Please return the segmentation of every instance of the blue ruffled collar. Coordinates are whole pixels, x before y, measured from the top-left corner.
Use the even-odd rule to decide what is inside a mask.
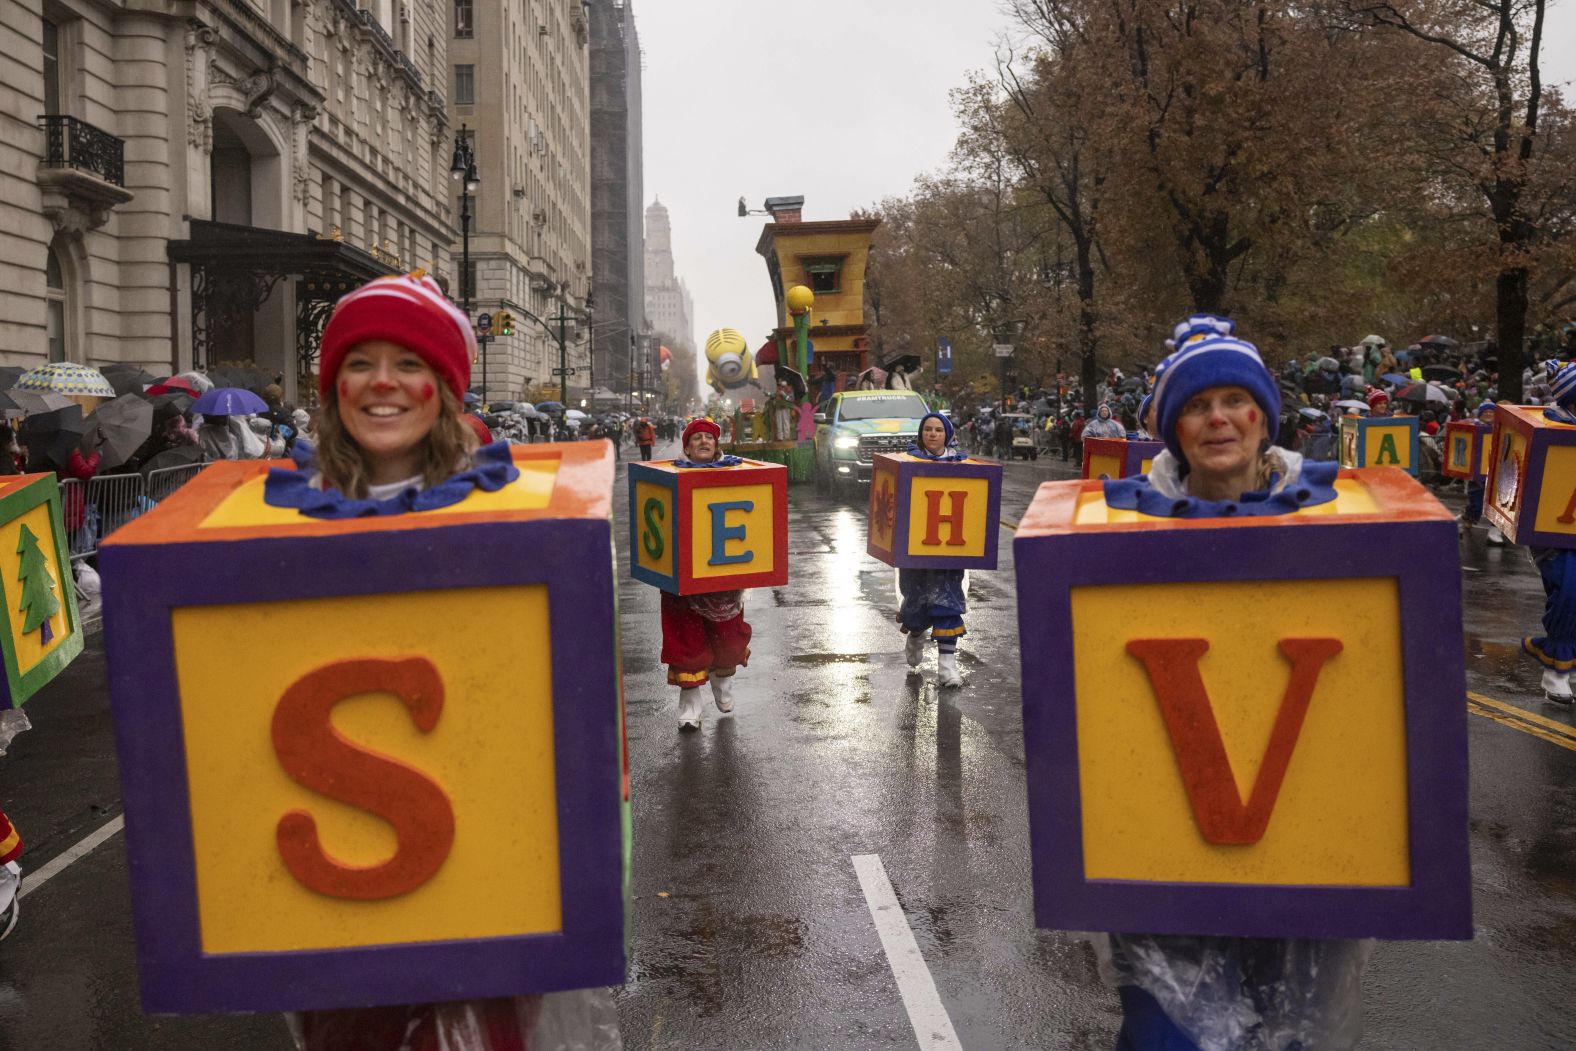
[[[1104,482],[1104,494],[1107,505],[1115,509],[1132,510],[1148,516],[1187,519],[1271,516],[1291,513],[1303,507],[1315,506],[1333,501],[1337,495],[1334,484],[1340,468],[1335,461],[1304,461],[1292,482],[1283,485],[1279,472],[1272,474],[1270,487],[1266,490],[1245,493],[1237,501],[1214,501],[1162,491],[1145,475]]]
[[[1544,414],[1547,419],[1560,423],[1570,425],[1576,425],[1576,415],[1565,411],[1556,406],[1545,407]]]
[[[704,463],[698,463],[683,459],[677,459],[673,461],[673,466],[681,468],[708,468],[736,466],[744,462],[742,458],[729,454],[725,454],[713,461]]]
[[[473,452],[471,467],[453,475],[437,485],[422,489],[412,485],[386,500],[350,499],[335,489],[317,489],[312,484],[317,475],[313,463],[313,450],[299,441],[294,452],[299,469],[272,468],[265,482],[264,501],[271,506],[293,508],[310,517],[326,519],[345,519],[432,510],[457,504],[475,490],[495,492],[519,477],[506,441],[497,441]]]

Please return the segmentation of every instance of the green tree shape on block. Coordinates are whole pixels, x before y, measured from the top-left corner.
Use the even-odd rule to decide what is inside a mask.
[[[20,531],[20,540],[17,552],[20,556],[19,580],[22,584],[21,611],[25,613],[23,634],[39,630],[41,644],[48,644],[54,636],[50,620],[60,609],[60,602],[55,593],[56,583],[48,567],[46,557],[39,547],[37,538],[24,523]]]

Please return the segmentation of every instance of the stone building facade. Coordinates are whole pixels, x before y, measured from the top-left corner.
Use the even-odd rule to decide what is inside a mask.
[[[650,332],[644,316],[643,173],[641,50],[630,0],[590,0],[592,249],[596,302],[596,375],[608,379],[604,386],[627,392],[634,377],[632,351],[646,342]]]
[[[589,24],[581,0],[540,0],[503,4],[481,0],[450,0],[451,111],[470,136],[479,175],[468,250],[475,276],[473,314],[511,311],[518,321],[512,337],[495,330],[486,355],[486,392],[493,401],[543,394],[542,386],[559,385],[553,371],[560,367],[559,330],[563,330],[566,365],[576,370],[562,396],[574,405],[594,380],[589,367],[593,327],[591,230],[589,60]],[[453,254],[458,274],[462,253],[459,245]]]
[[[193,366],[249,365],[282,378],[290,396],[309,393],[322,325],[336,296],[377,274],[423,266],[442,272],[453,236],[447,167],[451,137],[441,85],[447,81],[447,0],[325,0],[199,0],[178,4],[135,4],[106,0],[0,0],[0,24],[6,38],[0,80],[8,101],[0,114],[0,340],[0,355],[13,364],[33,364],[52,357],[87,362],[134,361],[159,374]]]

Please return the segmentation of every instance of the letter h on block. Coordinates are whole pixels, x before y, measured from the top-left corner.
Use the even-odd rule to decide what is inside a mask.
[[[982,460],[936,461],[904,454],[875,456],[870,490],[867,553],[888,564],[902,568],[993,569],[997,566],[1002,465]]]
[[[670,461],[629,464],[630,560],[632,577],[673,594],[686,595],[745,588],[779,586],[787,582],[787,467],[747,459],[741,464],[728,467],[679,467]]]
[[[619,983],[624,974],[622,709],[617,674],[611,522],[612,453],[603,443],[516,447],[517,481],[436,511],[323,521],[263,502],[265,464],[218,462],[101,545],[106,644],[122,782],[143,1004],[152,1014],[299,1010],[506,996]]]
[[[1450,514],[1414,480],[1398,471],[1343,470],[1334,503],[1281,516],[1204,519],[1154,518],[1106,508],[1099,482],[1043,484],[1015,539],[1033,885],[1037,925],[1055,929],[1269,937],[1470,938],[1466,731],[1457,540]]]
[[[1542,407],[1502,405],[1495,408],[1490,466],[1485,487],[1484,516],[1516,544],[1565,548],[1576,547],[1576,427],[1547,419]]]

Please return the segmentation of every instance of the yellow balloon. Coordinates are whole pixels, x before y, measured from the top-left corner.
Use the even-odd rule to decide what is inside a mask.
[[[788,289],[785,298],[790,313],[796,315],[809,311],[814,306],[814,294],[807,286],[797,285]]]

